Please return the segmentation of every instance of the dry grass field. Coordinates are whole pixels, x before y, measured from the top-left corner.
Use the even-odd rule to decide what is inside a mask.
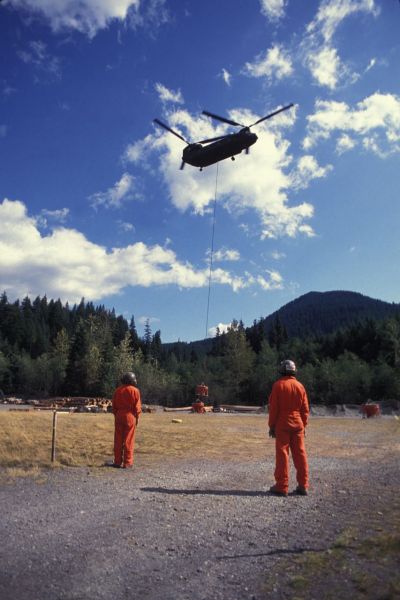
[[[78,414],[58,413],[57,430],[56,461],[51,465],[52,412],[0,412],[0,466],[7,475],[33,475],[49,467],[76,466],[100,467],[112,459],[113,441],[113,417],[109,414]],[[224,457],[226,461],[253,460],[273,453],[273,440],[267,438],[266,416],[223,415],[207,414],[203,415],[181,414],[182,423],[173,423],[170,413],[143,414],[137,431],[135,450],[137,464],[142,465],[185,457],[190,459],[199,456],[210,459]],[[399,439],[400,421],[395,418],[383,418],[364,420],[360,418],[325,418],[315,417],[310,420],[306,440],[309,453],[324,457],[342,458],[351,456],[361,460],[370,460],[372,447],[375,459],[382,459],[388,453],[392,454],[400,449]]]

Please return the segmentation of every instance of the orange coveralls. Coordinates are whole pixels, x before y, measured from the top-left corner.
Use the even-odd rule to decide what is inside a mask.
[[[291,452],[297,475],[298,486],[308,489],[308,466],[304,438],[304,431],[308,421],[309,409],[308,399],[304,386],[293,376],[283,376],[274,383],[269,399],[269,428],[275,430],[276,442],[276,466],[275,470],[276,490],[287,493],[289,484],[289,447]]]
[[[114,452],[114,464],[126,467],[132,466],[133,462],[135,430],[139,416],[141,412],[141,399],[139,389],[131,385],[122,385],[116,389],[113,396],[112,405],[113,413],[115,417]]]

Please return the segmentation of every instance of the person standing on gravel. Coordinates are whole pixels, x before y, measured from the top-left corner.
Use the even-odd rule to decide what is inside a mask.
[[[297,474],[297,486],[295,493],[302,495],[307,495],[308,483],[308,465],[304,439],[309,412],[309,405],[307,395],[304,387],[296,378],[296,364],[290,360],[285,360],[280,363],[281,376],[274,384],[269,399],[269,436],[275,438],[276,452],[275,485],[270,488],[270,492],[275,495],[288,496],[289,478],[289,449],[290,449]]]
[[[129,468],[133,467],[135,430],[137,426],[141,412],[141,398],[139,389],[137,387],[137,382],[135,374],[131,372],[127,372],[121,376],[121,385],[115,390],[112,401],[112,408],[115,419],[114,446],[114,461],[113,466],[117,468]]]

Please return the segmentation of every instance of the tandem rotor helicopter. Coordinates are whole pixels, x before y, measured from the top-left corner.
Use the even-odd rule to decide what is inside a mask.
[[[230,157],[232,161],[235,160],[235,156],[245,150],[246,154],[249,154],[249,147],[256,143],[258,136],[250,131],[250,128],[294,106],[293,102],[261,118],[251,125],[246,126],[229,119],[217,115],[207,111],[202,111],[203,114],[211,118],[233,126],[242,128],[239,132],[231,134],[227,134],[193,143],[188,142],[185,138],[157,118],[152,120],[158,125],[171,133],[188,145],[183,149],[182,162],[180,168],[182,170],[186,163],[203,170],[203,168]]]

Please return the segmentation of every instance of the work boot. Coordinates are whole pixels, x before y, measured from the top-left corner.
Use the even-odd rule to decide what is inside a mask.
[[[297,486],[297,488],[295,490],[295,494],[303,496],[307,496],[308,494],[308,493],[307,489],[301,486]]]
[[[288,493],[276,489],[276,488],[275,484],[274,486],[270,487],[269,492],[275,496],[286,497],[288,496]]]

